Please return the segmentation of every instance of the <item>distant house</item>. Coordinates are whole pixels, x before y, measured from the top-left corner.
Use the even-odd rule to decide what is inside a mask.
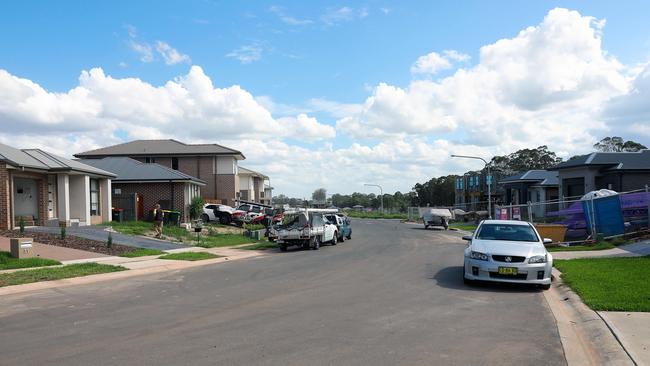
[[[469,172],[461,176],[456,176],[455,181],[454,200],[456,208],[460,208],[466,211],[480,211],[487,210],[489,196],[493,202],[499,202],[503,200],[504,193],[502,187],[497,184],[501,176],[498,172],[491,172],[491,178],[486,174],[479,171],[477,172]],[[490,188],[490,193],[488,196],[488,188]]]
[[[260,204],[271,205],[272,195],[272,188],[270,185],[270,181],[269,177],[263,174],[240,166],[238,172],[239,172],[240,192],[240,199],[244,201],[262,203]]]
[[[591,191],[599,189],[609,189],[619,192],[625,192],[634,190],[645,189],[645,185],[650,185],[650,150],[643,150],[639,152],[595,152],[590,154],[578,156],[549,169],[558,172],[559,184],[559,193],[561,197],[579,197]]]
[[[156,163],[145,163],[126,157],[110,157],[101,159],[84,159],[79,162],[101,169],[113,172],[116,176],[112,182],[112,194],[113,206],[124,210],[125,219],[145,219],[147,212],[153,208],[156,204],[160,204],[163,209],[179,211],[184,222],[189,221],[189,205],[194,198],[200,196],[201,188],[207,184],[199,179]]]
[[[505,194],[505,204],[515,205],[524,204],[529,202],[533,203],[533,212],[537,215],[543,215],[549,207],[548,205],[536,205],[537,202],[549,201],[558,199],[558,189],[559,183],[557,171],[539,170],[529,170],[500,180],[498,184],[504,188]]]
[[[55,155],[39,149],[17,149],[0,143],[0,229],[12,229],[17,226],[21,220],[27,225],[66,225],[89,225],[111,220],[111,179],[115,177],[113,173]]]
[[[85,152],[75,154],[76,158],[89,159],[98,159],[108,157],[129,157],[144,163],[156,163],[181,172],[205,182],[205,186],[201,190],[201,196],[205,199],[216,201],[234,206],[240,198],[240,185],[238,173],[238,161],[245,159],[244,155],[236,150],[216,144],[186,144],[172,139],[167,140],[138,140]]]

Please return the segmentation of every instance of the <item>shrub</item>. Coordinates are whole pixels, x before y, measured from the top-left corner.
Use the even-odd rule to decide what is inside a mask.
[[[200,197],[197,197],[193,198],[190,204],[190,218],[194,220],[200,218],[203,213],[203,210],[204,202],[203,198],[199,196]]]
[[[109,230],[107,241],[107,247],[108,249],[112,249],[113,240],[112,235],[112,234]]]
[[[65,240],[66,238],[66,228],[65,226],[61,226],[60,235],[61,240]]]
[[[25,235],[24,234],[25,228],[25,222],[23,217],[21,216],[19,220],[19,231],[21,236]]]

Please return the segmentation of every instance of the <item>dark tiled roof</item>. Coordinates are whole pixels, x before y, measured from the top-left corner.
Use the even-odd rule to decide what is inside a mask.
[[[4,161],[8,164],[17,167],[22,167],[36,169],[51,172],[64,172],[68,171],[85,173],[95,175],[106,177],[114,177],[115,175],[109,171],[104,170],[72,160],[61,157],[39,149],[17,149],[0,143],[0,161]]]
[[[171,139],[163,140],[138,140],[75,154],[79,158],[97,157],[114,156],[134,156],[138,155],[143,156],[176,155],[235,155],[241,159],[245,158],[241,152],[216,144],[187,144]]]
[[[565,162],[558,164],[550,170],[558,170],[585,166],[602,167],[608,170],[650,170],[650,150],[643,150],[639,152],[595,152],[590,154],[578,156]]]
[[[547,186],[552,186],[559,185],[558,173],[557,171],[539,170],[530,170],[525,172],[520,173],[510,176],[499,181],[499,184],[518,183],[523,182],[536,183],[536,185]]]
[[[118,176],[112,181],[115,183],[137,182],[154,181],[164,181],[185,182],[190,181],[202,185],[206,183],[199,179],[176,170],[154,163],[143,163],[133,159],[125,157],[109,157],[100,159],[83,159],[78,161],[101,169],[105,169],[115,173]]]

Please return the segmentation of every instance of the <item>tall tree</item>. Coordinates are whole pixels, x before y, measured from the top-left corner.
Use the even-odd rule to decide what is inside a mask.
[[[563,161],[562,159],[556,156],[555,152],[550,151],[545,144],[534,149],[522,149],[505,156],[495,156],[490,161],[493,172],[505,175],[510,175],[519,172],[535,169],[547,169]]]
[[[625,141],[622,137],[615,136],[611,137],[606,137],[601,140],[592,146],[597,150],[603,152],[635,152],[648,148],[640,143],[631,140]]]
[[[312,195],[312,199],[315,201],[322,202],[326,201],[327,192],[325,188],[319,188],[315,190]]]

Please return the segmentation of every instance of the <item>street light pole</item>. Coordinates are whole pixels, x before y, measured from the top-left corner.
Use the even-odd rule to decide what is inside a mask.
[[[484,162],[487,169],[487,174],[488,174],[487,178],[488,192],[488,218],[492,220],[492,214],[491,195],[492,175],[491,177],[490,165],[486,160],[482,158],[477,156],[473,156],[459,155],[452,154],[451,157],[456,158],[460,158],[475,159],[480,160]]]
[[[383,201],[383,190],[381,186],[377,184],[364,184],[364,186],[369,186],[378,187],[380,190],[380,210],[383,215],[384,210]]]

